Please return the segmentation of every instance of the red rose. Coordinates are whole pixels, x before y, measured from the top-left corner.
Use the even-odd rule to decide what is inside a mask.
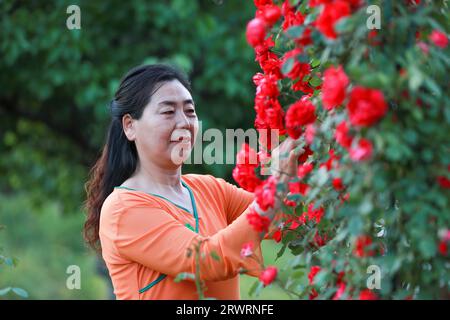
[[[278,243],[280,242],[282,238],[282,234],[280,229],[277,230],[277,232],[276,230],[272,236],[272,239],[274,239],[274,241]]]
[[[322,236],[320,235],[318,231],[317,231],[315,235],[314,234],[314,238],[313,242],[310,242],[309,244],[314,247],[321,247],[325,245],[329,239],[328,238],[327,234],[325,234]]]
[[[369,31],[367,38],[368,39],[368,43],[373,46],[378,46],[382,44],[381,40],[379,39],[380,37],[378,31],[374,29],[374,30]]]
[[[305,139],[307,144],[311,145],[313,143],[316,131],[314,124],[310,124],[306,126],[305,135]]]
[[[290,200],[286,198],[286,199],[283,200],[284,204],[287,206],[291,207],[295,207],[297,206],[297,202],[296,201]]]
[[[297,139],[301,135],[302,131],[302,126],[313,123],[316,120],[315,107],[312,102],[306,99],[300,99],[300,100],[291,105],[287,111],[285,120],[288,133],[293,139]]]
[[[409,5],[419,5],[421,2],[421,0],[405,0],[405,2]]]
[[[437,46],[441,48],[446,48],[448,44],[449,41],[447,35],[444,33],[438,30],[433,30],[429,37],[430,41],[434,43]]]
[[[252,78],[253,83],[257,86],[259,86],[259,85],[264,78],[264,74],[259,72],[255,74]]]
[[[247,24],[246,33],[247,42],[253,47],[257,46],[263,42],[266,34],[266,25],[264,21],[262,19],[258,18],[254,18]]]
[[[350,195],[349,193],[344,194],[346,195],[340,196],[341,201],[340,202],[341,204],[349,199]]]
[[[354,255],[361,258],[362,257],[371,256],[375,255],[373,250],[367,250],[367,246],[368,247],[372,245],[372,240],[370,236],[364,235],[362,235],[356,238],[355,244]]]
[[[265,39],[262,43],[258,45],[254,48],[255,52],[255,60],[258,61],[261,68],[265,74],[269,75],[269,74],[276,78],[274,80],[282,79],[283,77],[280,67],[281,61],[275,53],[269,50],[275,45],[271,35],[269,38]]]
[[[308,275],[309,283],[311,286],[314,282],[314,279],[318,272],[319,273],[321,271],[321,267],[319,266],[311,266],[310,271]]]
[[[273,129],[267,126],[261,126],[255,122],[255,126],[258,130],[259,138],[258,136],[258,141],[262,149],[266,151],[270,151],[275,147],[277,146],[276,142],[280,135],[283,135],[284,129],[280,130],[279,128],[273,128]]]
[[[378,296],[370,290],[369,289],[365,289],[360,292],[359,299],[362,300],[378,300]]]
[[[270,54],[270,58],[266,59],[265,61],[261,61],[260,64],[261,69],[267,74],[271,74],[275,76],[277,79],[281,79],[285,76],[281,73],[281,60],[274,54]]]
[[[289,191],[293,194],[300,194],[303,196],[305,196],[308,192],[310,188],[308,184],[300,182],[290,182],[288,183],[289,187]]]
[[[304,149],[304,153],[299,156],[298,159],[298,163],[303,163],[307,161],[309,157],[309,156],[313,154],[313,152],[308,145]]]
[[[273,4],[273,0],[254,0],[254,3],[257,8],[261,8],[267,5],[269,5]]]
[[[449,179],[444,176],[438,176],[437,178],[438,182],[442,188],[449,189],[450,189],[450,179]]]
[[[372,89],[359,86],[355,86],[350,93],[350,99],[347,107],[352,125],[359,126],[371,126],[384,116],[387,111],[387,105],[385,101],[383,93],[379,90]]]
[[[279,92],[277,80],[278,80],[275,76],[271,74],[267,75],[258,75],[256,79],[254,77],[253,81],[257,81],[256,95],[256,99],[265,100],[268,98],[276,98],[279,96]]]
[[[235,181],[244,189],[248,191],[252,192],[263,182],[256,176],[255,169],[259,164],[258,154],[246,143],[244,143],[241,149],[236,156],[236,161],[237,165],[233,170],[232,175]]]
[[[321,271],[321,267],[319,266],[312,266],[308,275],[309,283],[311,285],[315,284],[314,283],[314,279],[318,272],[319,273]],[[309,297],[310,300],[315,299],[318,295],[317,291],[314,289],[312,289],[310,294]]]
[[[241,187],[245,190],[250,192],[254,192],[255,190],[262,182],[256,175],[255,171],[254,170],[255,168],[251,166],[247,166],[243,165],[245,166],[237,166],[233,169],[232,174],[232,175],[234,179],[238,184]]]
[[[256,116],[254,124],[260,135],[261,144],[265,146],[268,145],[267,150],[271,150],[271,145],[276,142],[276,140],[280,135],[284,135],[286,133],[286,129],[284,127],[284,123],[285,113],[277,99],[268,99],[264,100],[262,96],[257,96],[255,100],[255,106]],[[279,130],[277,132],[272,130]]]
[[[444,230],[443,240],[446,241],[450,241],[450,230],[446,230],[445,232]]]
[[[334,178],[332,182],[333,186],[336,191],[342,191],[344,188],[344,184],[343,186],[342,179],[340,178]]]
[[[309,0],[309,6],[312,7],[316,7],[321,5],[330,3],[334,1],[335,0]]]
[[[259,277],[259,280],[266,286],[270,284],[276,279],[278,271],[277,267],[273,266],[269,266],[263,271]]]
[[[254,149],[250,147],[248,143],[243,143],[241,150],[237,153],[236,157],[236,161],[237,165],[245,165],[249,166],[256,167],[260,164],[259,163],[258,155]]]
[[[271,176],[261,185],[256,188],[255,193],[256,202],[263,211],[265,211],[274,206],[276,189],[276,181],[275,177]]]
[[[349,80],[342,67],[340,64],[337,68],[333,67],[328,68],[324,73],[324,79],[322,87],[322,99],[325,109],[330,110],[333,108],[342,104],[345,98],[346,92],[346,88],[349,84]]]
[[[423,41],[419,41],[418,43],[417,41],[417,46],[421,49],[422,53],[426,56],[429,54],[429,46],[425,43]]]
[[[329,171],[334,167],[332,166],[336,167],[338,164],[335,165],[336,161],[340,160],[340,156],[336,155],[334,149],[330,149],[329,152],[329,158],[326,162],[321,164],[320,167],[324,167]]]
[[[289,4],[289,0],[287,0],[283,3],[282,8],[282,15],[284,16],[284,20],[282,25],[282,29],[285,31],[290,28],[290,27],[299,25],[303,25],[305,17],[304,18],[303,14],[299,11],[296,12],[294,8]]]
[[[249,223],[253,228],[255,231],[262,232],[267,232],[271,221],[268,217],[264,216],[262,216],[255,211],[253,207],[252,206],[249,213],[247,213],[246,217]]]
[[[295,42],[298,46],[302,46],[304,47],[309,45],[313,43],[312,38],[312,29],[309,27],[307,27],[302,34],[302,35],[294,40]]]
[[[362,138],[361,138],[358,143],[356,147],[350,149],[349,153],[350,157],[353,161],[363,161],[367,160],[371,158],[373,152],[373,148],[372,144],[369,140]]]
[[[298,166],[297,174],[298,178],[302,179],[313,170],[313,164],[309,163],[305,163]]]
[[[289,227],[289,230],[295,230],[301,225],[305,222],[301,221],[301,220],[302,219],[299,219],[295,220],[288,220],[290,221],[287,221],[291,223]]]
[[[335,300],[340,300],[344,294],[345,293],[346,285],[344,282],[341,282],[338,286],[338,288],[335,294],[332,299]]]
[[[443,240],[439,242],[438,249],[439,253],[443,256],[447,256],[448,249],[448,245],[446,241],[444,240]]]
[[[256,13],[256,17],[261,19],[265,21],[266,24],[270,27],[274,25],[277,22],[281,15],[281,10],[279,6],[272,4],[268,4],[270,5],[261,6],[257,12]]]
[[[319,16],[316,21],[316,25],[318,29],[322,34],[331,39],[336,39],[337,35],[334,28],[335,24],[342,18],[350,15],[351,11],[350,4],[346,1],[338,0],[331,3],[325,4],[324,8]]]
[[[247,242],[249,243],[246,243],[242,246],[240,255],[241,255],[242,258],[245,258],[251,256],[253,253],[253,243],[251,242]]]
[[[322,207],[318,207],[320,208],[314,210],[314,203],[310,203],[308,207],[308,211],[302,213],[302,219],[310,221],[315,220],[317,224],[320,223],[321,220],[324,214],[324,210]]]
[[[293,65],[291,69],[286,75],[288,77],[293,80],[298,79],[302,81],[305,76],[311,73],[311,68],[309,64],[309,63],[302,62],[298,61],[298,56],[302,54],[303,50],[300,48],[296,48],[294,49],[289,51],[285,53],[282,59],[282,64],[286,63],[288,60],[292,59],[294,60]]]
[[[350,148],[352,143],[353,137],[349,135],[348,131],[349,131],[347,123],[343,120],[336,128],[335,134],[335,138],[338,144],[340,144],[343,148],[347,149]]]

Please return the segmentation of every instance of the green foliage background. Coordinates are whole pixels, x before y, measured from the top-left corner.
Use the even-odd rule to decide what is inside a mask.
[[[108,282],[97,273],[95,258],[82,242],[81,232],[84,216],[81,209],[84,198],[84,183],[104,141],[109,118],[107,106],[122,76],[129,68],[143,63],[166,62],[174,64],[186,71],[191,79],[199,118],[203,123],[203,128],[251,128],[254,115],[252,111],[254,89],[251,78],[257,69],[251,48],[246,44],[244,33],[246,22],[252,15],[253,3],[249,1],[192,0],[148,1],[144,0],[118,1],[18,1],[9,0],[0,2],[0,224],[7,226],[0,234],[0,244],[6,257],[17,257],[18,263],[16,267],[0,263],[0,289],[10,286],[24,288],[32,299],[103,299],[108,298]],[[232,165],[204,166],[185,166],[184,172],[208,173],[231,180]],[[73,264],[80,265],[82,272],[82,290],[66,290],[66,267]],[[77,4],[81,10],[81,30],[68,30],[66,26],[67,6]],[[9,292],[4,298],[21,298],[16,294]]]

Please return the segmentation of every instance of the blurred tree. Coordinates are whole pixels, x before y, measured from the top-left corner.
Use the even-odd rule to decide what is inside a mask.
[[[143,63],[166,62],[174,64],[188,73],[193,85],[193,94],[198,106],[199,119],[203,121],[203,128],[250,128],[254,114],[247,112],[253,101],[254,89],[250,79],[256,70],[252,50],[246,45],[242,30],[253,11],[252,2],[183,0],[157,1],[133,0],[126,3],[119,1],[4,1],[0,2],[0,71],[0,173],[0,188],[5,194],[20,190],[28,192],[36,205],[42,204],[50,198],[60,199],[65,212],[79,209],[84,198],[84,185],[88,171],[98,156],[104,140],[109,118],[107,106],[122,76],[129,68]],[[206,172],[230,178],[232,166],[186,166],[185,172]],[[67,6],[77,4],[81,11],[81,30],[69,30],[66,26]]]

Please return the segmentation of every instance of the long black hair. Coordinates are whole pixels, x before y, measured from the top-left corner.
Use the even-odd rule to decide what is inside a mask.
[[[110,103],[111,122],[108,131],[106,141],[100,157],[90,171],[89,179],[85,185],[87,196],[85,204],[87,215],[84,227],[84,239],[95,250],[100,252],[99,237],[99,225],[101,208],[105,200],[115,187],[121,184],[133,174],[136,169],[138,161],[138,155],[134,141],[129,141],[123,131],[122,120],[124,115],[129,114],[134,119],[140,119],[146,106],[150,101],[152,95],[165,81],[178,80],[191,93],[191,87],[189,81],[184,73],[171,66],[162,64],[137,66],[127,72],[122,79],[113,99]]]

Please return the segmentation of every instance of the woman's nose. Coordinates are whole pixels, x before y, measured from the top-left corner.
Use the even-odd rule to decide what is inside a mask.
[[[177,111],[176,123],[177,127],[182,128],[189,128],[190,126],[190,122],[187,116],[184,112],[185,111],[179,111],[178,113]]]

